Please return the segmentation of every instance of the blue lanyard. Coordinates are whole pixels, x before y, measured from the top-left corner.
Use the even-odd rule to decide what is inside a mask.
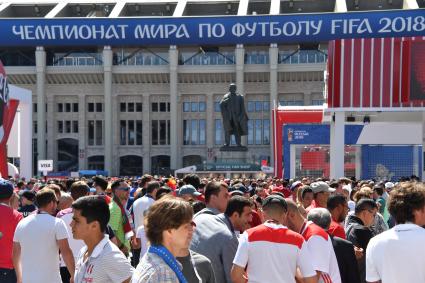
[[[177,263],[177,261],[173,255],[168,251],[168,249],[161,245],[155,246],[151,245],[148,250],[148,252],[153,253],[159,256],[175,273],[180,283],[187,283],[187,281]]]

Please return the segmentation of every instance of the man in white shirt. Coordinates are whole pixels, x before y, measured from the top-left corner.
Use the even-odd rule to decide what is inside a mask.
[[[54,283],[61,282],[59,267],[59,251],[60,251],[71,276],[71,282],[73,281],[74,271],[75,268],[73,255],[68,243],[68,234],[66,226],[63,220],[53,217],[52,214],[56,212],[57,206],[57,199],[54,191],[50,189],[46,188],[37,192],[36,199],[39,209],[37,214],[33,214],[22,220],[17,227],[14,236],[13,257],[17,278],[17,282],[33,283]]]
[[[239,245],[234,259],[231,273],[233,282],[238,283],[246,282],[243,275],[247,266],[247,272],[248,282],[295,282],[297,267],[301,271],[303,278],[298,278],[304,282],[317,282],[316,273],[310,261],[310,255],[305,241],[302,236],[290,230],[282,224],[286,223],[287,205],[285,199],[278,195],[270,195],[263,200],[263,209],[265,214],[266,222],[256,227],[249,229],[243,233],[239,240]]]
[[[341,278],[337,261],[330,237],[322,228],[310,221],[307,221],[301,213],[296,203],[291,200],[287,200],[288,209],[287,222],[288,228],[302,235],[307,243],[307,247],[310,253],[313,266],[317,273],[319,283],[328,282],[337,283],[341,283]]]
[[[160,188],[160,184],[156,181],[152,181],[147,184],[146,195],[138,199],[134,202],[132,207],[134,218],[134,229],[136,232],[138,228],[142,225],[143,225],[144,217],[144,212],[149,209],[149,208],[154,202],[156,198],[156,194],[158,189]]]
[[[80,251],[76,265],[75,276],[75,283],[110,283],[129,282],[134,270],[127,259],[117,246],[110,241],[108,235],[104,235],[110,216],[109,207],[103,198],[96,196],[87,196],[80,198],[73,203],[72,206],[74,212],[71,226],[74,239],[78,239],[83,240],[86,245]]]
[[[88,195],[90,191],[90,187],[83,181],[77,181],[72,184],[70,188],[70,192],[73,200],[77,200],[81,197]],[[56,217],[60,218],[65,222],[68,232],[70,236],[72,235],[72,231],[70,225],[72,221],[73,215],[73,211],[72,207],[59,211]],[[79,254],[80,250],[85,246],[84,242],[81,240],[77,240],[72,237],[70,237],[68,241],[74,257],[75,262],[77,261]],[[60,270],[62,279],[62,283],[69,283],[69,274],[65,266],[65,261],[64,263],[63,259],[61,255]]]
[[[425,225],[425,187],[423,183],[415,182],[406,182],[398,185],[391,192],[388,201],[388,208],[391,215],[395,218],[397,225],[371,239],[366,250],[366,282],[373,282],[396,283],[403,282],[425,282],[425,247],[424,243],[425,237],[425,230],[421,227]]]

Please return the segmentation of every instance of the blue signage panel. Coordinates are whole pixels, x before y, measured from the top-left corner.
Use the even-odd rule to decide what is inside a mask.
[[[330,145],[330,125],[310,124],[288,124],[283,126],[283,163],[285,170],[289,177],[290,167],[290,145],[293,144],[318,145]],[[363,128],[363,125],[345,125],[345,140],[344,138],[345,145],[356,145]]]
[[[65,18],[42,19],[37,18],[25,19],[0,19],[0,46],[37,46],[108,45],[112,46],[185,45],[202,45],[248,44],[252,43],[259,44],[327,41],[336,39],[382,37],[425,36],[425,9],[379,11],[363,12],[277,15],[251,16],[189,17],[133,18]]]

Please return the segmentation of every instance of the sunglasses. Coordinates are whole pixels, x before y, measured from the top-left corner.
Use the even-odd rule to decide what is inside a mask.
[[[128,187],[120,187],[122,188],[118,188],[115,190],[128,191],[131,189]]]

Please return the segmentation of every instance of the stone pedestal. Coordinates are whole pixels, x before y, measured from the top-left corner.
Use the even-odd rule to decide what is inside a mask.
[[[220,151],[222,150],[218,151],[216,155],[217,158],[216,162],[219,163],[247,163],[248,153],[247,151]]]

